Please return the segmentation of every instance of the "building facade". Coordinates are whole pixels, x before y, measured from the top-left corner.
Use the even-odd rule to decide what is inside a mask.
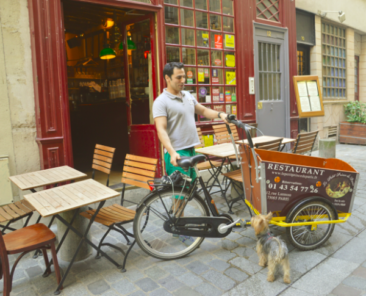
[[[359,100],[366,103],[366,27],[362,13],[366,8],[366,2],[357,0],[349,2],[341,1],[324,1],[296,0],[297,16],[298,70],[299,75],[318,75],[321,84],[325,113],[325,117],[317,117],[305,120],[300,124],[302,128],[310,131],[319,130],[320,138],[325,138],[332,135],[334,130],[339,128],[339,123],[345,120],[343,105],[349,101]],[[339,11],[345,12],[345,22],[339,22]]]
[[[285,0],[118,0],[15,0],[3,0],[0,12],[0,63],[1,103],[0,155],[8,161],[10,175],[63,165],[74,166],[77,157],[75,147],[78,139],[73,136],[75,126],[73,108],[78,112],[97,104],[96,110],[102,110],[107,103],[123,103],[124,111],[112,116],[125,119],[126,132],[108,127],[102,132],[103,136],[121,139],[116,145],[121,145],[121,151],[160,159],[159,175],[163,173],[162,150],[150,113],[152,103],[166,85],[161,73],[166,62],[181,61],[186,65],[187,83],[186,87],[203,105],[213,109],[236,114],[239,119],[247,123],[258,123],[258,127],[266,134],[290,137],[295,137],[300,129],[292,78],[297,72],[296,16],[295,1]],[[117,58],[124,67],[120,69],[120,80],[112,69],[112,62],[100,63],[98,53],[101,48],[93,41],[100,32],[83,27],[80,21],[72,31],[71,20],[77,18],[69,8],[78,5],[76,11],[84,16],[99,10],[111,15],[118,28],[110,29],[104,26],[99,37],[117,52]],[[81,97],[80,89],[89,83],[88,78],[110,94],[124,80],[125,90],[119,99],[107,100],[99,94],[87,99]],[[205,134],[212,134],[212,126],[221,122],[197,117],[196,122]],[[73,46],[85,52],[81,66],[70,57]],[[100,66],[85,68],[85,57],[95,61]],[[11,199],[18,200],[21,193],[14,187]],[[72,45],[71,38],[82,38],[81,44]],[[98,144],[112,145],[109,138],[105,137],[106,141]],[[98,67],[103,68],[104,73],[94,73]],[[138,79],[144,75],[144,71],[149,73],[147,79]],[[129,47],[131,40],[137,45],[135,49]],[[117,41],[113,43],[110,36],[117,36]],[[138,82],[140,89],[131,85]],[[138,26],[141,22],[150,28]],[[85,144],[88,139],[81,138]],[[143,93],[138,93],[143,86]],[[108,115],[101,122],[107,121]]]

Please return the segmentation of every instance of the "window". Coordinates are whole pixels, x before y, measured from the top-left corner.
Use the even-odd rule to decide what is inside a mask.
[[[166,62],[179,61],[185,63],[186,79],[185,90],[190,91],[197,101],[209,108],[219,111],[235,114],[237,113],[237,99],[236,70],[235,29],[233,0],[164,0],[165,6],[166,58]],[[208,122],[208,118],[195,118],[199,122]]]
[[[257,18],[273,21],[279,22],[279,0],[256,0],[256,12]]]
[[[322,23],[322,59],[323,71],[322,69],[323,77],[323,97],[328,99],[341,98],[346,98],[346,44],[345,29],[339,28],[333,25],[325,23]]]
[[[262,101],[277,101],[281,100],[281,80],[280,57],[280,45],[273,44],[269,43],[259,42],[258,46],[259,76],[259,99]]]

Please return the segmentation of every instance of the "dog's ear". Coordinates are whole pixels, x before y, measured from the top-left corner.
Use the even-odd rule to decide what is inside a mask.
[[[266,216],[266,220],[269,221],[271,220],[273,216],[272,212],[268,213]]]

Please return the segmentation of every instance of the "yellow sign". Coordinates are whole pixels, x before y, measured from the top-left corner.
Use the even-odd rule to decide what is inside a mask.
[[[234,71],[227,71],[226,74],[226,84],[229,85],[236,85],[236,72]]]
[[[262,102],[258,102],[258,109],[262,109],[263,105],[262,106]]]
[[[198,72],[198,82],[204,82],[205,80],[204,72]]]
[[[209,38],[209,34],[207,33],[202,33],[202,38],[204,39],[208,39]]]
[[[229,35],[225,34],[225,47],[228,48],[235,48],[235,36],[233,35]]]
[[[271,37],[271,31],[267,31],[267,36],[270,37]]]
[[[226,57],[226,67],[235,67],[235,63],[236,63],[235,59],[235,55],[227,54]]]

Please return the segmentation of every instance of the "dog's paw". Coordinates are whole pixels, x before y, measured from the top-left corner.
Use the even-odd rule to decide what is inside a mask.
[[[268,282],[272,282],[276,279],[275,278],[272,274],[271,276],[268,276],[267,279]]]
[[[285,276],[283,280],[284,280],[284,283],[289,284],[291,283],[290,277],[286,276]]]
[[[265,267],[266,265],[267,264],[263,262],[259,262],[258,265],[262,267]]]

